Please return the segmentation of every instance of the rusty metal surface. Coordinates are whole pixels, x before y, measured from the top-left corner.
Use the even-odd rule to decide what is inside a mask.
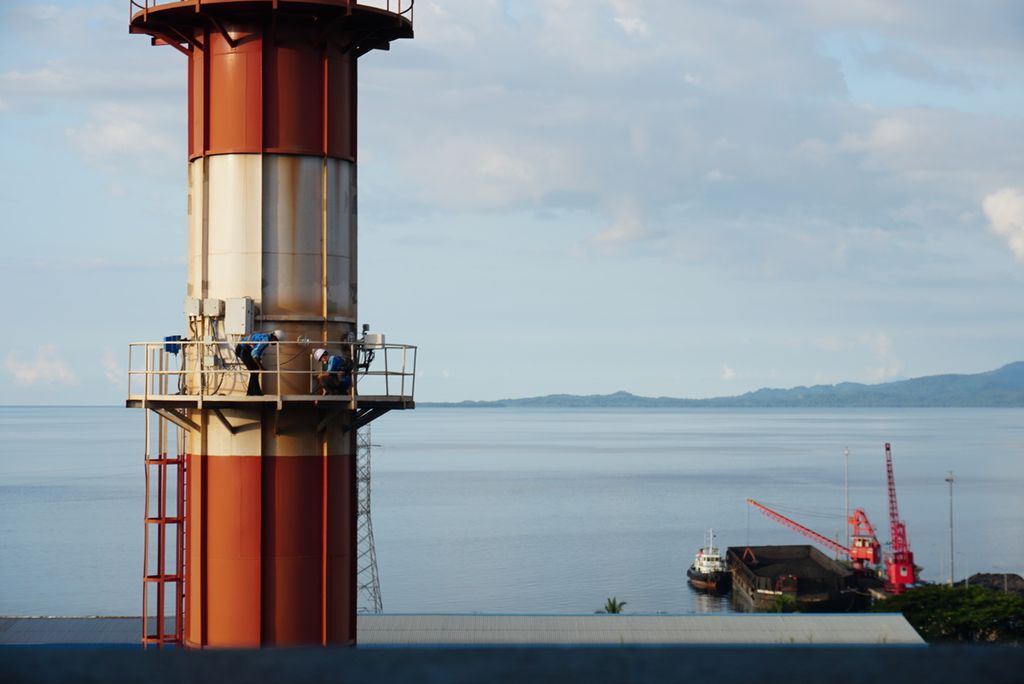
[[[217,22],[232,16],[281,16],[316,17],[324,25],[330,23],[339,28],[355,30],[374,40],[363,44],[367,50],[386,46],[387,42],[400,38],[411,38],[414,18],[414,0],[276,0],[129,0],[129,27],[131,32],[151,35],[160,44],[187,45],[191,37],[188,27],[211,26],[218,30]]]
[[[217,6],[239,7],[270,6],[274,8],[287,7],[319,7],[328,6],[338,8],[346,12],[361,12],[369,10],[380,11],[399,15],[411,21],[415,0],[129,0],[129,18],[133,19],[138,16],[144,16],[148,13],[158,17],[160,12],[174,12],[184,9],[194,11]]]
[[[327,226],[327,311],[355,317],[357,309],[358,256],[357,241],[356,165],[343,160],[328,159],[326,163],[326,186],[328,200],[326,216]]]
[[[151,35],[162,44],[172,44],[189,56],[188,148],[190,160],[203,155],[263,152],[318,155],[354,161],[356,154],[356,107],[357,57],[370,49],[386,48],[392,40],[412,37],[411,13],[402,14],[383,8],[337,2],[249,1],[207,0],[201,3],[191,2],[155,4],[132,16],[130,31]]]
[[[354,162],[337,159],[292,155],[226,154],[199,158],[189,164],[188,295],[194,297],[224,299],[251,297],[258,305],[260,326],[286,329],[293,340],[302,334],[313,339],[342,339],[355,329],[357,313],[357,233]]]
[[[206,87],[206,101],[208,105],[203,113],[204,121],[196,124],[208,129],[207,153],[226,152],[258,152],[262,151],[264,96],[262,70],[263,41],[255,27],[249,30],[242,29],[234,32],[239,38],[236,47],[231,47],[222,35],[216,32],[205,31]]]
[[[322,158],[309,156],[267,155],[264,159],[263,200],[263,258],[264,280],[261,307],[264,318],[282,314],[297,314],[318,315],[322,312],[323,203],[333,204],[333,198],[324,196],[324,166]],[[328,313],[352,313],[351,306],[341,310]]]
[[[189,435],[188,443],[206,452],[188,454],[187,509],[188,577],[202,578],[187,585],[185,643],[192,646],[251,647],[264,645],[345,644],[354,640],[354,602],[337,601],[354,581],[354,514],[350,519],[343,514],[354,496],[354,433],[344,431],[344,420],[330,424],[322,434],[317,431],[318,410],[312,406],[297,406],[267,413],[246,409],[224,410],[227,425],[214,417],[211,411],[195,412],[199,427]],[[227,424],[241,428],[233,432]]]
[[[189,454],[188,506],[189,573],[203,581],[186,593],[185,643],[194,646],[241,647],[352,643],[355,633],[354,599],[347,588],[354,585],[354,517],[345,514],[354,504],[354,432],[343,433],[340,425],[329,426],[324,440],[316,433],[317,413],[313,407],[292,407],[255,423],[255,429],[232,433],[205,411],[202,433],[193,435],[193,444],[205,440],[207,455]]]

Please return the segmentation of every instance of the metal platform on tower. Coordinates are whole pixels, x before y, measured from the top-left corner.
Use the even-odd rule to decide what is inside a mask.
[[[187,411],[209,409],[230,429],[230,422],[220,413],[220,409],[255,408],[266,405],[281,410],[288,405],[310,405],[325,409],[321,428],[340,412],[355,411],[357,416],[354,426],[356,430],[389,411],[415,409],[416,346],[396,344],[365,345],[360,342],[269,342],[263,370],[250,371],[236,355],[237,341],[222,340],[202,341],[174,340],[170,341],[133,343],[129,345],[129,384],[125,407],[148,409],[184,428],[197,428]],[[336,375],[347,392],[325,388],[327,371],[311,356],[316,349],[323,349],[346,360],[351,368]],[[253,396],[246,394],[252,374],[258,378],[263,393]]]

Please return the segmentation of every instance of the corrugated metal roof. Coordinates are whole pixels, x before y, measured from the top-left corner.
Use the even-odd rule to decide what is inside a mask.
[[[359,615],[358,620],[358,640],[362,646],[438,645],[722,645],[921,645],[925,643],[901,615],[897,614],[704,614],[689,615]],[[141,637],[140,618],[0,618],[0,644],[138,644]]]
[[[925,643],[900,614],[813,615],[809,614],[754,614],[706,615],[591,615],[571,616],[495,615],[401,615],[359,616],[358,638],[361,645],[525,645],[714,644],[920,644]]]

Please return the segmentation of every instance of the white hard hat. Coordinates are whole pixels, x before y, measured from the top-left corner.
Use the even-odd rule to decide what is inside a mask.
[[[277,330],[272,331],[273,336],[279,341],[285,341],[285,332],[282,330],[277,329]]]
[[[313,352],[313,356],[316,361],[321,361],[323,357],[327,354],[327,350],[322,348],[318,348]]]

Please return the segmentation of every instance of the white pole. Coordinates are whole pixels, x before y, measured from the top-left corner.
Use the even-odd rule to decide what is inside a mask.
[[[953,485],[955,481],[953,471],[949,471],[945,480],[949,485],[949,539],[950,559],[949,582],[949,586],[952,587],[954,583],[954,533],[953,510]]]
[[[845,510],[846,547],[849,548],[851,543],[849,518],[850,518],[848,484],[848,464],[849,450],[847,446],[844,450],[844,488]]]

